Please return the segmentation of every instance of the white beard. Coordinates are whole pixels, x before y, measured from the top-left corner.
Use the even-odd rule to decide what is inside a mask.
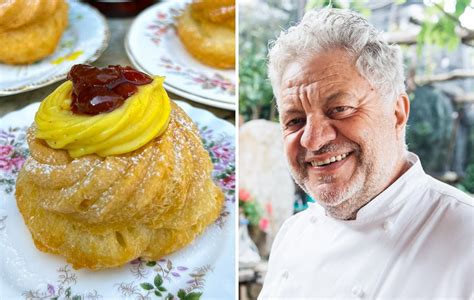
[[[360,149],[358,148],[353,154],[359,163],[357,168],[354,174],[343,188],[336,189],[329,184],[337,178],[333,175],[320,177],[319,182],[328,186],[312,188],[308,179],[307,172],[296,174],[296,170],[291,170],[292,175],[299,186],[327,210],[329,214],[335,217],[344,216],[341,218],[347,218],[347,216],[354,216],[360,208],[366,204],[381,192],[386,183],[388,183],[394,171],[397,161],[397,154],[395,149],[384,149],[386,154],[393,159],[382,161],[377,161],[366,159],[360,156]],[[364,157],[382,157],[377,155],[372,151],[368,151],[371,153],[366,153]],[[366,162],[364,165],[362,161]]]

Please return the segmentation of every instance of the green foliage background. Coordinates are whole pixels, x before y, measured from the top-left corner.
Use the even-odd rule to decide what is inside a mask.
[[[413,94],[406,137],[409,150],[414,151],[420,158],[423,163],[423,167],[433,173],[442,173],[448,171],[446,162],[449,160],[448,151],[439,151],[450,147],[453,125],[453,118],[452,120],[453,108],[450,99],[439,91],[428,86],[417,87]]]
[[[261,118],[271,120],[277,120],[277,111],[272,89],[267,72],[267,64],[268,46],[271,41],[276,39],[278,33],[284,28],[288,27],[288,23],[294,16],[294,12],[289,12],[280,8],[279,1],[267,1],[265,9],[261,7],[257,9],[245,11],[242,7],[239,16],[239,111],[246,121]]]
[[[288,28],[291,22],[296,22],[296,12],[281,8],[282,1],[270,0],[267,8],[253,11],[241,11],[239,15],[240,19],[239,35],[240,39],[239,50],[239,66],[240,90],[239,94],[240,112],[246,121],[259,118],[277,121],[277,112],[272,90],[267,73],[268,42],[275,39],[281,30]],[[431,173],[447,172],[448,150],[450,146],[453,123],[452,115],[453,108],[448,99],[440,93],[427,87],[419,87],[412,95],[412,110],[407,133],[407,140],[410,150],[418,153],[427,171]],[[454,50],[459,46],[461,40],[456,31],[456,27],[462,27],[459,18],[471,4],[471,0],[456,0],[455,11],[451,13],[444,11],[444,0],[440,0],[429,6],[425,6],[425,15],[423,20],[419,20],[421,29],[417,39],[416,53],[420,56],[425,55],[424,50],[426,46],[433,45],[443,49]],[[469,154],[465,178],[460,183],[459,187],[474,194],[474,154]],[[310,9],[324,7],[330,5],[337,8],[345,7],[343,1],[333,0],[308,0],[305,9]],[[372,13],[366,6],[367,0],[352,0],[348,7],[368,17]],[[468,151],[474,152],[474,128],[470,132],[468,144]],[[404,4],[407,0],[395,0],[396,5]],[[430,70],[429,66],[424,70]]]

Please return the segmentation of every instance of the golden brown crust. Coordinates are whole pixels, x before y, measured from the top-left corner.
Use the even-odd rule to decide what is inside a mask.
[[[53,53],[68,23],[68,9],[67,4],[63,1],[56,1],[50,0],[50,5],[40,6],[31,10],[38,13],[30,15],[26,15],[21,13],[16,16],[26,16],[23,18],[14,18],[9,14],[17,9],[5,10],[0,17],[0,43],[3,47],[0,47],[0,62],[11,64],[29,64],[41,59]],[[11,20],[11,22],[5,22],[5,20]],[[36,19],[31,17],[36,15]],[[16,3],[22,2],[18,0]],[[28,6],[24,9],[28,10]]]
[[[235,5],[229,3],[234,1],[223,0],[219,1],[206,1],[200,0],[192,3],[184,10],[182,15],[178,17],[177,28],[177,33],[186,49],[196,58],[200,61],[208,65],[219,68],[235,68]]]
[[[155,260],[188,244],[219,216],[223,202],[223,193],[216,187],[211,178],[212,165],[207,151],[203,148],[199,133],[190,119],[180,108],[173,104],[169,127],[164,134],[132,153],[102,158],[95,155],[86,156],[72,160],[66,157],[67,151],[50,149],[34,137],[34,126],[27,135],[31,156],[26,162],[18,177],[16,193],[18,206],[39,250],[62,255],[76,268],[98,269],[122,265],[140,256]]]
[[[0,6],[0,32],[34,23],[43,21],[51,17],[51,15],[63,5],[64,5],[64,0],[8,0]]]
[[[225,26],[231,29],[235,28],[235,0],[197,0],[190,4],[190,11],[193,18],[198,21],[203,21],[205,20],[216,24],[220,24]]]

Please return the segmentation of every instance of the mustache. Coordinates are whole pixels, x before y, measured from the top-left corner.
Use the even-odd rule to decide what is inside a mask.
[[[315,151],[311,151],[310,153],[314,155],[319,155],[330,152],[336,152],[340,150],[340,149],[347,148],[347,145],[328,144],[327,144]]]
[[[308,158],[326,153],[337,152],[349,152],[353,151],[357,154],[358,153],[360,153],[360,146],[357,144],[353,142],[344,142],[342,143],[330,143],[323,146],[318,149],[319,150],[308,151],[301,153],[301,154],[298,161],[303,162]]]

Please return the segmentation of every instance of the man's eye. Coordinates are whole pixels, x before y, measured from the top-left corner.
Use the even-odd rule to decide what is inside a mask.
[[[305,120],[304,118],[297,118],[293,119],[286,123],[286,126],[287,128],[290,127],[302,124],[304,124]]]
[[[349,106],[338,106],[340,107],[336,107],[331,110],[330,109],[330,114],[339,113],[347,113],[353,111],[354,108]]]

